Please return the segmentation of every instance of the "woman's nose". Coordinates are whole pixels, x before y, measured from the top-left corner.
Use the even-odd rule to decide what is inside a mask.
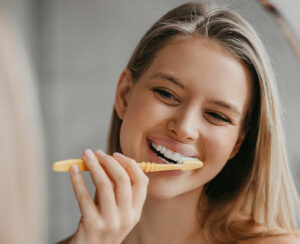
[[[182,113],[176,113],[176,115],[169,119],[167,124],[167,128],[170,134],[175,138],[181,141],[185,142],[192,141],[197,139],[199,135],[199,118],[196,111],[191,110],[187,112],[187,110]]]

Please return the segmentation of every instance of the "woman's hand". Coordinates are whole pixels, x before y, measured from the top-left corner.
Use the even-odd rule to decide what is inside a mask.
[[[82,216],[77,230],[69,243],[84,243],[88,244],[97,243],[107,243],[116,244],[121,243],[140,219],[142,208],[146,197],[148,181],[148,177],[144,173],[138,166],[135,161],[116,152],[112,157],[99,150],[94,153],[90,150],[86,150],[83,154],[83,159],[90,172],[92,180],[96,187],[95,202],[92,197],[85,184],[82,176],[75,165],[72,167],[71,174],[72,183],[76,197],[78,201]]]

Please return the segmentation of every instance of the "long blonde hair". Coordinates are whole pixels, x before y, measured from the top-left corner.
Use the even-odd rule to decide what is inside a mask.
[[[225,9],[213,8],[197,3],[189,3],[180,6],[170,11],[161,18],[148,30],[139,43],[129,61],[127,67],[131,72],[134,82],[137,82],[145,70],[149,67],[155,56],[168,42],[176,37],[190,37],[207,38],[223,46],[238,58],[248,69],[252,76],[254,93],[251,105],[245,120],[244,128],[247,132],[243,143],[238,153],[233,159],[229,160],[223,169],[215,178],[205,185],[205,194],[208,200],[208,208],[202,225],[208,227],[213,238],[218,241],[229,242],[254,237],[291,233],[295,233],[296,229],[293,209],[294,203],[299,207],[299,198],[292,179],[287,162],[285,145],[280,118],[280,109],[274,75],[266,52],[261,41],[253,28],[239,15]],[[119,133],[122,122],[114,110],[112,115],[111,128],[108,140],[108,152],[121,151],[119,140]],[[255,228],[251,231],[247,228],[242,228],[241,220],[263,228]],[[220,237],[218,230],[227,235]],[[235,217],[239,215],[239,220]]]
[[[0,118],[0,159],[1,163],[0,178],[0,243],[7,243],[16,244],[20,243],[33,244],[45,243],[46,239],[45,212],[46,208],[45,201],[46,192],[45,187],[43,147],[39,114],[36,92],[33,82],[33,77],[28,59],[17,35],[16,26],[11,23],[7,16],[4,16],[4,11],[0,8]]]

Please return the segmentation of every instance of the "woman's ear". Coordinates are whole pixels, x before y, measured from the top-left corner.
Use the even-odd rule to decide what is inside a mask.
[[[121,73],[117,87],[117,88],[114,107],[120,119],[122,120],[124,116],[127,107],[128,101],[128,96],[130,92],[132,85],[133,85],[132,80],[131,73],[129,69],[126,69]]]
[[[244,140],[246,133],[247,132],[242,132],[239,137],[230,155],[229,159],[233,159],[231,158],[235,157],[239,150]]]

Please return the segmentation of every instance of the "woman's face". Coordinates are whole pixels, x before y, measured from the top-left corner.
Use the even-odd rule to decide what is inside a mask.
[[[115,106],[119,116],[123,121],[120,133],[120,145],[123,153],[139,162],[146,161],[161,163],[166,163],[161,157],[172,157],[176,156],[166,152],[178,153],[182,156],[196,157],[205,163],[203,168],[191,171],[168,171],[152,173],[147,173],[150,179],[148,193],[157,198],[169,198],[198,189],[211,180],[219,173],[229,159],[235,155],[243,139],[242,124],[250,102],[251,92],[251,78],[248,71],[238,59],[214,41],[197,38],[175,39],[158,52],[153,62],[136,83],[132,84],[130,80],[130,72],[127,70],[123,73],[119,82]]]

